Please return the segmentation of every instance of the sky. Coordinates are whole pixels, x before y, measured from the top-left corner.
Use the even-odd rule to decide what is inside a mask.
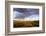
[[[24,19],[22,18],[28,19],[26,18],[30,19],[33,19],[38,20],[39,18],[39,9],[35,9],[29,8],[13,8],[13,16],[14,20],[16,18],[20,19],[18,18]]]

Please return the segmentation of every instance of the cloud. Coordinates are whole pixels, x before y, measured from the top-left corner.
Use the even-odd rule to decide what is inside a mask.
[[[22,15],[24,14],[17,11],[14,11],[13,16],[13,18],[24,18],[26,16]]]
[[[32,15],[34,15],[33,18],[35,18],[35,16],[39,17],[39,9],[31,9],[31,8],[13,8],[13,16],[14,16],[14,18],[27,18],[27,17],[30,17],[31,19]],[[38,19],[36,18],[36,19]],[[37,15],[38,15],[38,16]]]

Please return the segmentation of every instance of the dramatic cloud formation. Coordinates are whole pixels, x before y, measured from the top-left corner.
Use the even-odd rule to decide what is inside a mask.
[[[16,18],[28,18],[33,19],[31,18],[36,19],[38,20],[39,18],[39,9],[35,9],[29,8],[13,8],[13,16],[14,20]]]

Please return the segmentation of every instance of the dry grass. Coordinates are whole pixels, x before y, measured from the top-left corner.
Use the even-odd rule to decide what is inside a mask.
[[[14,29],[16,27],[38,27],[39,25],[39,20],[37,21],[19,21],[15,20],[13,21],[13,25]]]

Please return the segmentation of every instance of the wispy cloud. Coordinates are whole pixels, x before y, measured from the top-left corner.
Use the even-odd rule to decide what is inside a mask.
[[[36,19],[38,20],[39,18],[39,9],[35,9],[27,8],[13,8],[13,18],[25,18]]]

